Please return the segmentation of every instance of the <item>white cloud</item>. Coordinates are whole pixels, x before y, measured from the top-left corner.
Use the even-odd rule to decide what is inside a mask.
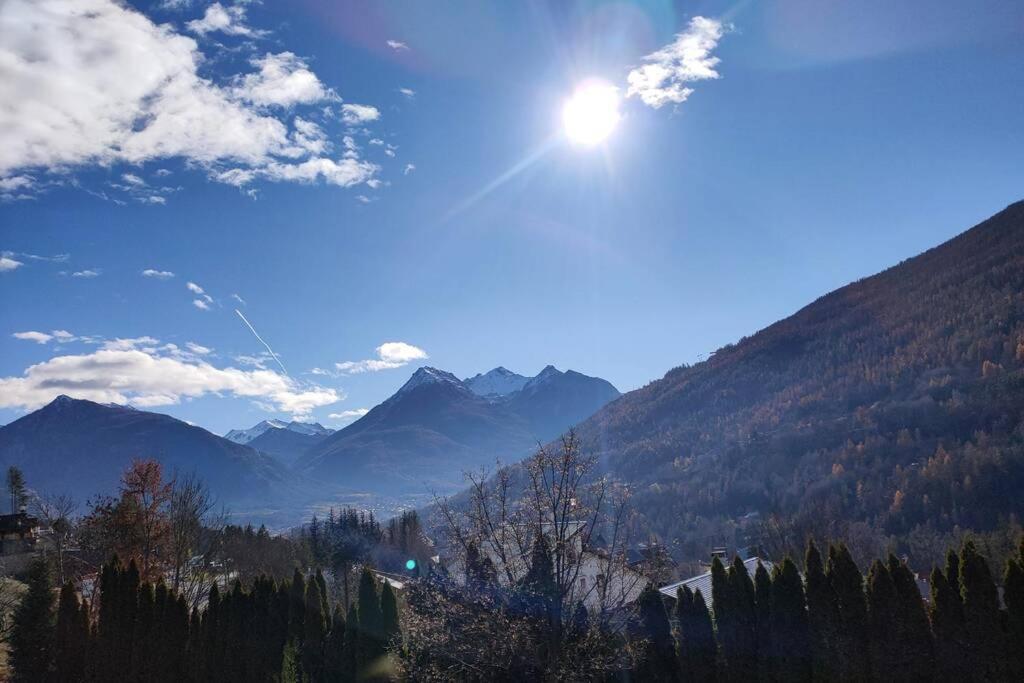
[[[235,293],[231,293],[231,298],[235,300],[244,306],[246,305],[246,302],[239,294]]]
[[[165,280],[175,277],[174,273],[170,271],[153,269],[146,269],[141,272],[144,277],[148,277]]]
[[[212,349],[208,347],[203,346],[190,341],[186,343],[186,347],[193,353],[200,355],[207,355],[211,353]]]
[[[341,374],[358,374],[402,367],[413,361],[429,358],[427,354],[423,349],[404,342],[387,342],[375,348],[378,358],[359,361],[348,361],[336,363],[335,367]]]
[[[410,50],[407,44],[403,42],[391,39],[390,39],[385,42],[393,50],[397,51]]]
[[[225,7],[219,3],[214,3],[206,8],[204,15],[201,19],[193,20],[186,23],[186,27],[191,31],[200,35],[218,31],[228,35],[252,37],[258,37],[265,34],[260,31],[256,31],[245,24],[246,7],[240,3],[229,7]]]
[[[342,421],[345,422],[353,421],[365,415],[370,411],[366,408],[360,408],[358,409],[352,409],[346,410],[336,413],[332,413],[328,415],[329,419]]]
[[[197,308],[204,311],[209,311],[210,307],[208,302],[202,299],[194,299],[192,303]]]
[[[130,185],[139,186],[145,186],[146,182],[140,177],[134,174],[129,173],[125,173],[121,175],[123,180]]]
[[[196,294],[204,294],[205,292],[203,288],[197,284],[190,281],[186,283],[186,288],[190,291]]]
[[[60,342],[69,342],[78,339],[75,335],[65,330],[52,330],[52,336]]]
[[[403,175],[408,175],[416,170],[416,166],[412,163],[408,163],[405,167],[403,171]]]
[[[102,271],[98,269],[84,269],[84,270],[72,272],[70,276],[77,278],[86,278],[86,279],[98,277]]]
[[[149,337],[130,340],[117,340],[109,346],[88,354],[59,356],[27,368],[22,376],[0,378],[0,407],[30,409],[38,408],[60,394],[101,402],[129,403],[143,407],[177,404],[183,398],[193,398],[211,394],[227,394],[268,404],[276,410],[296,415],[305,415],[315,408],[332,404],[344,398],[338,391],[313,384],[300,383],[274,371],[264,369],[246,370],[230,367],[219,368],[202,359],[188,356],[174,357],[176,349],[173,345],[155,348],[158,341]]]
[[[23,262],[14,259],[6,255],[2,255],[0,258],[0,272],[5,272],[12,271],[24,265]]]
[[[36,331],[27,331],[23,332],[18,332],[13,334],[12,336],[17,339],[29,341],[32,341],[38,344],[47,344],[53,337],[52,335]]]
[[[678,34],[674,42],[643,58],[644,64],[630,71],[627,77],[628,86],[627,97],[639,96],[643,103],[657,109],[668,103],[683,103],[694,91],[686,84],[709,79],[720,78],[716,68],[721,60],[710,55],[727,29],[719,20],[696,16],[690,22],[686,30]]]
[[[295,144],[314,155],[320,155],[329,149],[329,145],[326,133],[316,123],[298,117],[294,120],[295,132],[293,136]]]
[[[357,104],[343,104],[341,108],[342,112],[342,119],[346,124],[353,125],[363,124],[380,119],[380,113],[377,108],[369,105]]]
[[[205,170],[211,179],[241,186],[256,178],[305,182],[322,181],[345,187],[372,178],[380,168],[364,162],[336,162],[318,157],[318,146],[307,133],[289,127],[287,120],[267,112],[269,104],[292,105],[332,95],[300,59],[288,52],[257,59],[258,72],[225,80],[224,86],[198,73],[205,58],[194,38],[177,32],[171,24],[156,24],[141,13],[115,0],[6,0],[0,13],[0,103],[0,181],[8,194],[34,188],[29,168],[64,174],[86,165],[141,164],[151,161],[181,157],[190,167]],[[238,4],[227,9],[215,4],[226,12],[235,31]],[[359,109],[363,118],[375,108]],[[158,204],[160,199],[136,198]]]
[[[410,99],[414,98],[416,93],[413,89],[403,87],[398,89],[398,92]]]
[[[237,77],[234,89],[235,96],[258,105],[288,107],[301,103],[308,104],[337,98],[308,67],[304,61],[290,51],[277,54],[268,53],[261,57],[252,58],[249,63],[259,68],[258,72]]]

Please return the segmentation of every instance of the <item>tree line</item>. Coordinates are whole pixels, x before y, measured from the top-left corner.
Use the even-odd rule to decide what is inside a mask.
[[[322,681],[390,680],[394,668],[387,650],[401,640],[398,601],[387,581],[380,585],[367,568],[360,575],[357,600],[346,610],[339,604],[331,605],[322,572],[305,575],[296,569],[292,579],[278,582],[268,577],[257,577],[247,589],[238,580],[224,593],[216,582],[210,587],[205,606],[189,609],[185,596],[169,588],[162,580],[146,581],[134,558],[126,565],[115,559],[101,568],[96,617],[70,581],[62,586],[55,606],[51,573],[44,559],[32,563],[26,595],[15,613],[9,654],[14,681],[71,683],[82,681],[111,682],[243,682],[316,683]]]

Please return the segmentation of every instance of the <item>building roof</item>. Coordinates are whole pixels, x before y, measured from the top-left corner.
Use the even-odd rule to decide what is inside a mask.
[[[712,586],[711,571],[659,588],[659,592],[672,599],[676,599],[677,591],[687,585],[691,591],[700,591],[710,611],[712,607],[711,602],[712,598],[711,591]],[[752,577],[759,563],[763,565],[770,573],[774,565],[769,560],[756,557],[752,557],[743,561],[743,563],[748,572]]]

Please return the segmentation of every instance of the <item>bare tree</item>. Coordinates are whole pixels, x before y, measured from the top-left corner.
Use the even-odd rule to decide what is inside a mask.
[[[66,581],[65,561],[65,553],[72,539],[75,527],[73,515],[77,507],[75,500],[69,495],[65,494],[58,495],[42,494],[33,498],[33,513],[49,531],[55,557],[60,586]]]
[[[169,508],[168,555],[171,565],[172,590],[183,593],[191,606],[196,605],[216,577],[215,563],[221,547],[221,532],[226,524],[226,511],[216,509],[216,502],[209,489],[195,474],[191,473],[183,477],[176,477],[170,495]]]

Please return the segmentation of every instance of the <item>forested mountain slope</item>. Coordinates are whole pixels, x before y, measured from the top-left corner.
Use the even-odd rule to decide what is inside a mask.
[[[581,425],[580,432],[615,476],[634,485],[636,507],[649,527],[667,538],[681,540],[680,555],[703,555],[708,538],[728,534],[735,519],[749,512],[776,513],[810,529],[838,520],[863,522],[879,534],[922,540],[959,528],[994,529],[1024,512],[1024,202],[1019,202],[946,243],[876,275],[837,290],[754,335],[721,349],[704,363],[670,370],[664,377],[609,404]]]

